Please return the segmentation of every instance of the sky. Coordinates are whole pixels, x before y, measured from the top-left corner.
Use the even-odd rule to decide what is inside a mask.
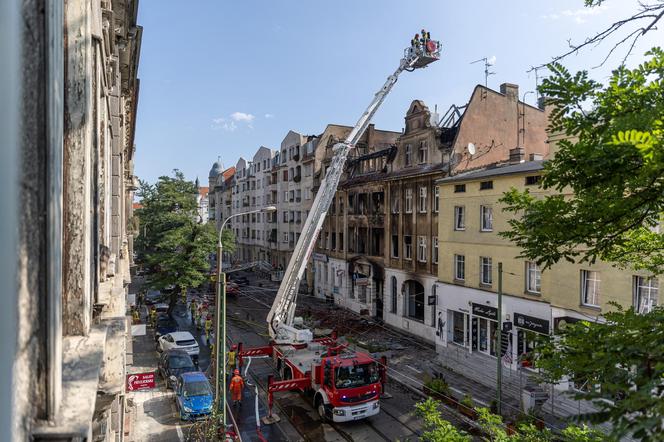
[[[413,35],[423,28],[443,44],[441,60],[415,72],[404,72],[373,120],[377,129],[401,131],[404,116],[412,100],[420,99],[443,114],[452,104],[463,105],[468,101],[475,85],[484,83],[484,65],[470,62],[486,57],[493,62],[487,84],[496,91],[503,82],[519,84],[520,97],[537,86],[534,72],[526,72],[533,66],[541,65],[568,48],[568,39],[578,43],[635,10],[635,0],[607,0],[600,8],[584,9],[582,0],[482,0],[468,1],[434,0],[336,0],[332,1],[292,0],[140,0],[139,23],[144,28],[139,67],[140,93],[137,114],[135,172],[139,178],[150,182],[179,168],[190,181],[198,177],[205,186],[211,165],[220,157],[224,167],[234,166],[240,156],[250,159],[261,145],[276,149],[290,129],[303,134],[320,134],[329,123],[353,125],[385,80],[396,68]],[[614,44],[610,41],[563,61],[570,70],[589,69],[599,64]],[[645,50],[664,41],[664,29],[649,33],[638,42],[627,64],[642,62]],[[605,66],[591,70],[591,76],[601,81],[621,62],[628,47],[620,47]],[[527,95],[526,102],[534,102],[534,94]]]

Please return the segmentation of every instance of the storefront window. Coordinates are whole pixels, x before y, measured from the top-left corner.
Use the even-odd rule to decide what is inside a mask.
[[[536,337],[536,333],[526,330],[518,329],[517,334],[517,354],[519,362],[521,366],[526,367],[533,368],[531,352],[535,347]]]
[[[466,325],[467,319],[467,315],[461,312],[452,311],[447,314],[449,315],[448,320],[450,336],[449,335],[450,340],[456,344],[460,345],[465,346],[467,341],[466,337],[467,335]]]
[[[484,318],[478,317],[474,317],[472,321],[472,349],[492,356],[496,356],[496,344],[497,340],[496,336],[497,328],[497,322]]]

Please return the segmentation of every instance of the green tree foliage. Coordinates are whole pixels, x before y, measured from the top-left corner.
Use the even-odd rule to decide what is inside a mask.
[[[501,234],[523,248],[522,256],[534,261],[546,268],[562,260],[594,263],[597,259],[613,262],[622,267],[645,269],[657,274],[664,272],[664,232],[658,228],[664,209],[664,149],[663,142],[664,90],[662,82],[664,71],[664,52],[657,47],[648,52],[648,60],[632,70],[622,67],[614,70],[606,87],[589,78],[586,70],[573,75],[560,64],[549,65],[553,75],[543,82],[541,90],[553,107],[550,123],[550,132],[564,134],[555,157],[546,163],[542,183],[543,188],[572,194],[568,196],[554,195],[539,199],[529,193],[513,189],[502,198],[507,211],[520,215],[510,221],[511,230]]]
[[[611,440],[604,435],[587,427],[569,426],[558,435],[554,435],[549,429],[539,430],[532,424],[521,424],[514,434],[508,434],[506,427],[500,416],[493,414],[486,408],[477,408],[478,416],[477,422],[482,434],[481,439],[488,442],[545,442],[549,441],[570,442],[601,442]],[[424,428],[421,440],[428,442],[469,442],[474,439],[463,431],[457,429],[449,422],[442,418],[441,411],[441,403],[431,398],[416,404],[415,414],[422,419]]]
[[[196,197],[198,190],[192,182],[186,180],[181,172],[175,170],[173,177],[163,176],[153,185],[142,181],[139,192],[142,207],[135,212],[140,220],[139,236],[136,241],[137,260],[150,270],[147,281],[149,287],[162,290],[171,288],[169,312],[174,308],[179,293],[184,289],[199,286],[209,280],[210,266],[210,255],[215,252],[217,241],[217,234],[213,224],[203,224],[199,218]],[[231,231],[226,230],[222,238],[224,250],[233,252],[234,248],[234,239]]]
[[[592,401],[598,411],[579,417],[596,423],[610,421],[613,427],[612,435],[618,439],[631,433],[635,438],[646,441],[664,440],[662,421],[664,414],[664,307],[657,307],[647,314],[636,314],[633,308],[626,310],[615,304],[616,311],[604,314],[607,323],[593,323],[584,321],[569,325],[554,339],[543,339],[534,351],[536,365],[542,369],[548,381],[555,382],[565,377],[584,387],[576,393],[576,398]]]

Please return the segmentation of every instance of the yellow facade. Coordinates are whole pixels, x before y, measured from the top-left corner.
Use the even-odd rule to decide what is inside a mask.
[[[527,291],[526,259],[518,258],[520,250],[511,242],[499,236],[499,232],[509,230],[508,220],[513,214],[501,210],[505,206],[498,201],[506,191],[513,187],[522,190],[527,189],[536,196],[551,192],[542,190],[538,185],[526,185],[526,178],[540,175],[539,169],[502,175],[498,167],[495,174],[474,179],[470,173],[467,181],[461,176],[453,181],[440,183],[439,244],[438,279],[442,282],[497,293],[498,283],[498,262],[503,264],[503,294],[548,303],[553,307],[577,312],[584,316],[594,317],[612,308],[608,302],[613,301],[627,307],[633,304],[634,276],[646,274],[615,268],[605,262],[592,265],[562,262],[541,273],[540,294]],[[593,307],[582,304],[582,270],[597,271],[599,276],[599,298]],[[491,258],[491,284],[482,284],[480,271],[481,257]],[[493,216],[491,231],[482,231],[481,226],[481,206],[491,207]],[[455,255],[464,256],[465,273],[463,282],[455,278]],[[461,230],[455,229],[455,207],[464,207],[465,228]],[[481,190],[479,184],[483,182],[492,181],[492,188]],[[459,185],[465,185],[465,192],[456,191]]]

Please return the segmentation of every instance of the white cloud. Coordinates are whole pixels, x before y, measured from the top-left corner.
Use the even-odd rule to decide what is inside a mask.
[[[252,122],[255,118],[255,116],[251,114],[242,112],[235,112],[231,114],[231,118],[235,121],[240,122],[245,122],[248,124]]]
[[[238,129],[238,123],[245,124],[248,129],[253,129],[252,123],[255,118],[252,114],[240,112],[233,112],[229,118],[222,117],[212,118],[212,127],[215,129],[222,129],[229,132],[232,132]]]
[[[586,23],[591,16],[596,16],[604,13],[609,9],[608,5],[605,3],[596,7],[589,7],[574,9],[568,9],[554,13],[540,15],[540,18],[547,20],[556,20],[562,17],[568,18],[574,21],[575,23],[580,24]]]
[[[275,117],[274,115],[275,114],[267,113],[263,116],[267,119],[271,119]]]

